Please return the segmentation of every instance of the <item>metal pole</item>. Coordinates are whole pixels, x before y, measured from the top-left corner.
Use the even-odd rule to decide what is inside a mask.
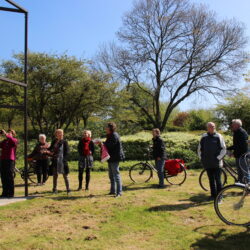
[[[27,129],[27,115],[28,117],[27,110],[27,87],[28,86],[24,87],[24,161],[25,179],[25,196],[28,196],[28,170],[27,151],[28,132]],[[25,15],[25,28],[24,47],[24,82],[26,85],[28,81],[27,77],[27,73],[28,53],[28,12],[26,12]]]

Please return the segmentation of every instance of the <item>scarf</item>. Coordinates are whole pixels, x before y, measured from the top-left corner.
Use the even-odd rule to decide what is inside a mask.
[[[83,155],[86,156],[92,155],[91,154],[91,152],[89,147],[91,140],[91,138],[84,138],[82,139],[83,145]]]

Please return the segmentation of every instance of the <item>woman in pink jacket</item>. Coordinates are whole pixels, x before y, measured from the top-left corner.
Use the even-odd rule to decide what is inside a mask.
[[[1,197],[5,197],[9,198],[14,197],[14,171],[16,156],[16,151],[18,140],[15,138],[16,134],[14,130],[10,130],[6,133],[4,130],[0,130],[1,135],[6,137],[0,144],[0,148],[2,149],[1,160],[1,166],[0,171],[1,169],[1,175],[2,187],[3,191]]]

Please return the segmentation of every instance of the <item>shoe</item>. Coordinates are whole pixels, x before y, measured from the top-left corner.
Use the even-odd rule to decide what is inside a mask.
[[[210,196],[207,200],[209,202],[210,201],[214,201],[214,197]]]
[[[222,196],[218,198],[218,204],[222,204],[223,202],[223,197]]]
[[[71,194],[71,190],[69,190],[71,189],[67,190],[67,195],[70,195]]]
[[[7,198],[13,198],[15,196],[13,195],[7,195]]]
[[[116,194],[115,197],[116,198],[118,198],[122,196],[121,192],[120,194]]]
[[[53,191],[53,194],[58,194],[58,191],[53,189],[52,193]]]
[[[76,190],[79,191],[83,190],[82,189],[82,187],[80,187]]]
[[[109,193],[107,194],[109,195],[115,195],[115,193],[111,192]]]
[[[85,191],[89,191],[89,188],[86,188]]]
[[[158,187],[156,188],[160,189],[164,189],[165,187],[166,186],[158,185]]]
[[[0,197],[1,198],[7,198],[7,195],[3,195],[3,193]]]

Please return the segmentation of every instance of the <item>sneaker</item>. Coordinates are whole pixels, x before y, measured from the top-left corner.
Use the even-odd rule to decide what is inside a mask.
[[[69,190],[71,189],[67,190],[67,195],[70,195],[71,194],[71,190]]]
[[[76,190],[79,191],[83,190],[82,189],[82,187],[80,187]]]
[[[122,196],[121,192],[120,194],[116,194],[115,197],[116,198],[118,198]]]

